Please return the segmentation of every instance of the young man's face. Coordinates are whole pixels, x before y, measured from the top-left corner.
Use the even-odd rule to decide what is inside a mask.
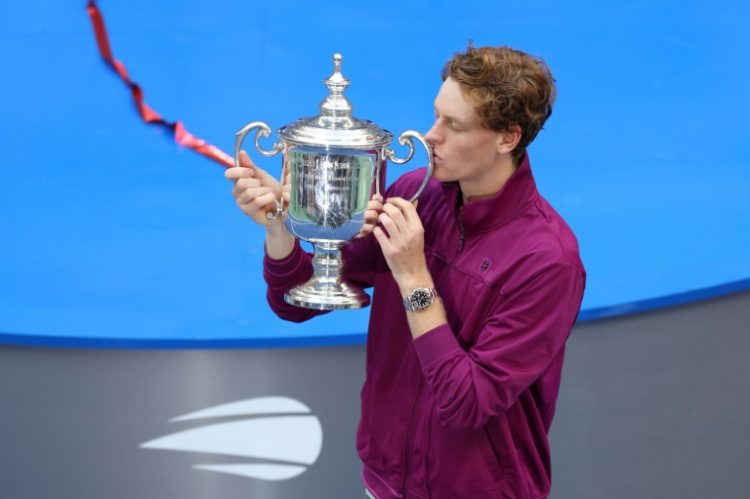
[[[435,123],[425,136],[426,140],[433,146],[434,160],[434,177],[441,182],[458,181],[466,194],[467,189],[482,191],[482,187],[497,171],[501,153],[498,147],[501,134],[485,127],[481,123],[472,103],[463,93],[459,84],[448,77],[442,85],[434,102],[435,112]]]

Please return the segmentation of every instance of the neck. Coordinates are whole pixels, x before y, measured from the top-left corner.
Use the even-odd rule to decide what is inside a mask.
[[[479,199],[491,197],[498,193],[516,170],[518,166],[517,162],[509,155],[502,158],[491,171],[489,175],[476,179],[460,181],[459,183],[464,203]]]

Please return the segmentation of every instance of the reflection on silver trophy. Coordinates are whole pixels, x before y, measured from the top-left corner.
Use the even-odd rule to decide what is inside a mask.
[[[269,136],[272,130],[266,123],[259,121],[249,123],[237,132],[235,143],[235,165],[239,167],[239,154],[246,135],[256,129],[255,148],[267,158],[282,152],[283,158],[282,181],[286,171],[290,173],[291,193],[288,209],[284,210],[280,201],[268,214],[270,219],[285,215],[285,226],[294,236],[314,244],[313,276],[309,281],[288,291],[284,299],[293,305],[320,310],[354,309],[369,305],[369,296],[360,289],[344,282],[341,277],[342,263],[339,249],[359,232],[363,224],[366,207],[372,195],[381,192],[387,159],[399,165],[408,162],[414,155],[413,139],[417,139],[426,148],[428,163],[425,178],[412,199],[416,199],[425,187],[432,173],[432,150],[420,133],[412,130],[404,131],[398,140],[401,145],[410,147],[406,158],[398,158],[389,145],[394,137],[391,133],[366,120],[360,120],[352,116],[352,106],[343,93],[350,82],[341,73],[342,55],[334,54],[334,73],[324,82],[330,93],[320,105],[320,115],[312,118],[302,118],[278,130],[277,135],[282,139],[267,150],[260,147],[260,138]]]

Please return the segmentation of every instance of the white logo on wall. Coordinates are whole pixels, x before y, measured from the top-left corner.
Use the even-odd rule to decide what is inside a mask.
[[[195,469],[231,474],[271,481],[285,480],[298,476],[317,460],[322,447],[322,429],[319,419],[310,413],[310,409],[299,401],[285,397],[261,397],[219,405],[173,418],[169,422],[173,423],[211,418],[251,416],[245,419],[235,419],[225,422],[215,423],[170,434],[141,444],[141,448],[205,453],[252,458],[260,462],[194,465]],[[269,459],[274,462],[262,462]]]

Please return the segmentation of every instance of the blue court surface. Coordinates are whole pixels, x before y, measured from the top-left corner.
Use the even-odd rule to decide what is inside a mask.
[[[468,2],[386,1],[363,3],[332,1],[241,2],[236,0],[165,2],[129,1],[100,1],[114,53],[144,90],[147,103],[168,120],[181,120],[190,132],[230,153],[235,131],[249,121],[264,120],[274,129],[318,112],[334,51],[344,54],[343,73],[353,81],[347,92],[358,118],[369,119],[397,134],[408,128],[425,131],[430,128],[442,64],[472,38],[476,45],[510,45],[546,59],[557,79],[559,95],[553,115],[529,151],[540,192],[562,213],[577,234],[589,277],[581,320],[663,306],[750,288],[750,184],[748,3],[739,1],[571,2]],[[139,347],[217,347],[363,343],[369,309],[333,313],[300,325],[281,322],[267,308],[261,270],[263,232],[237,210],[220,165],[176,144],[166,129],[143,124],[121,79],[101,60],[84,2],[5,2],[0,9],[0,48],[3,64],[0,86],[0,148],[0,339],[3,343]],[[250,153],[259,164],[278,175],[281,161]],[[425,161],[420,156],[404,167],[389,164],[389,180]]]

